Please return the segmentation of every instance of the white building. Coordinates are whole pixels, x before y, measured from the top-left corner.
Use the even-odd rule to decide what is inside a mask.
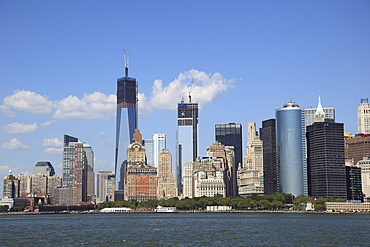
[[[370,196],[370,158],[368,157],[363,157],[365,158],[357,163],[357,164],[361,169],[362,191],[364,195],[364,198],[369,198]]]
[[[166,134],[156,133],[158,134],[153,134],[153,155],[154,167],[157,167],[158,169],[159,161],[159,156],[161,153],[161,151],[166,149]]]
[[[368,98],[364,99],[361,99],[361,102],[358,107],[358,115],[357,113],[358,121],[358,133],[366,134],[370,134],[370,106],[368,102]]]

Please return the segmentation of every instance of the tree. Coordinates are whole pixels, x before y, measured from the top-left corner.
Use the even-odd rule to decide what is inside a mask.
[[[13,212],[20,212],[24,211],[24,207],[22,206],[15,206],[13,207],[8,211]]]
[[[7,205],[3,205],[5,206],[0,206],[0,212],[8,212],[9,206]]]

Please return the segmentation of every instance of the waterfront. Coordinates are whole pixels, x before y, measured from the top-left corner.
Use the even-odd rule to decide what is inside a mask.
[[[366,214],[234,214],[225,213],[189,214],[178,213],[174,214],[156,214],[89,214],[35,215],[0,215],[0,219],[2,227],[1,234],[1,246],[79,246],[83,245],[90,246],[289,246],[367,246],[370,241],[368,230],[370,215]]]

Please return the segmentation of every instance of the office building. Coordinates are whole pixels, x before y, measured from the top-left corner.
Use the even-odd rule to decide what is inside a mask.
[[[166,199],[174,197],[177,197],[178,193],[176,180],[174,175],[172,171],[172,156],[170,152],[168,150],[164,149],[165,150],[162,150],[159,156],[158,175],[158,183],[157,198],[160,199]]]
[[[95,166],[93,164],[94,158],[94,154],[91,146],[87,144],[72,136],[64,135],[63,160],[63,175],[62,184],[64,188],[72,188],[71,196],[72,196],[71,200],[72,204],[76,204],[80,202],[86,202],[88,199],[88,189],[91,185],[88,183],[92,180],[89,176],[93,176],[93,172],[91,172],[91,168]]]
[[[215,137],[216,141],[220,142],[226,146],[234,146],[234,163],[231,168],[232,172],[231,177],[232,175],[232,189],[231,196],[238,196],[237,175],[238,168],[242,166],[243,159],[242,150],[242,124],[228,123],[230,124],[215,124]]]
[[[144,140],[144,145],[146,149],[147,160],[147,164],[150,166],[154,166],[154,146],[153,139],[148,139]]]
[[[258,193],[263,193],[263,143],[260,139],[256,130],[256,123],[252,122],[248,122],[248,134],[247,151],[244,160],[243,167],[239,169],[239,181],[239,195],[244,195]]]
[[[351,138],[347,139],[346,145],[347,147],[347,158],[349,159],[353,159],[355,165],[356,164],[365,157],[370,157],[370,134],[358,134]]]
[[[158,134],[153,134],[153,151],[154,167],[157,167],[158,169],[159,159],[159,155],[161,154],[162,150],[165,150],[166,148],[166,134],[156,133]]]
[[[37,173],[45,174],[47,176],[51,176],[55,175],[54,167],[53,167],[51,163],[46,161],[41,161],[43,162],[38,162],[35,166],[32,172],[32,175],[39,174]]]
[[[269,195],[280,192],[280,178],[279,169],[277,161],[276,132],[276,123],[275,119],[270,119],[262,122],[262,126],[260,129],[260,138],[263,143],[263,166],[264,188],[264,194]]]
[[[305,113],[305,125],[306,127],[313,124],[315,121],[315,116],[317,117],[318,115],[316,114],[317,112],[318,111],[324,115],[322,116],[326,118],[324,119],[332,119],[335,123],[335,109],[332,107],[323,108],[321,102],[321,97],[319,96],[318,100],[318,104],[317,108],[312,108],[312,107],[304,109]]]
[[[115,175],[116,179],[115,192],[115,200],[122,200],[124,197],[124,179],[125,167],[127,164],[127,147],[131,144],[134,132],[138,127],[138,83],[135,78],[128,77],[128,60],[125,55],[125,76],[117,79],[117,103],[116,126],[116,134],[115,157]]]
[[[114,176],[111,171],[98,171],[97,178],[97,202],[113,201],[114,199],[114,189],[115,181]]]
[[[364,199],[367,201],[369,201],[370,197],[370,158],[368,157],[364,157],[362,160],[358,161],[357,166],[361,168],[361,177],[362,187],[362,191],[364,195]]]
[[[347,200],[356,201],[363,201],[362,183],[361,174],[361,167],[354,165],[347,165],[347,163],[345,167],[346,169],[346,175],[347,195]]]
[[[178,111],[178,128],[176,134],[176,166],[177,182],[178,186],[179,194],[182,194],[183,176],[184,165],[188,162],[193,162],[197,158],[198,152],[198,103],[191,103],[191,101],[187,103],[182,102],[178,104],[177,113]]]
[[[280,175],[280,183],[281,193],[292,194],[296,196],[301,195],[308,195],[307,186],[306,147],[304,109],[294,102],[290,102],[285,104],[284,104],[282,108],[276,109],[276,129],[278,162]]]
[[[347,198],[346,175],[343,134],[343,123],[334,123],[332,119],[326,119],[325,122],[316,122],[309,126],[307,126],[307,162],[308,184],[308,194],[313,197],[336,198]]]
[[[358,134],[370,134],[370,106],[368,102],[368,98],[364,99],[361,99],[361,102],[358,107],[358,111],[357,115],[358,119]]]

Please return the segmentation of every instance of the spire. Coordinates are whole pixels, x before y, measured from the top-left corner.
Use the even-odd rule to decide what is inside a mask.
[[[124,56],[125,70],[125,77],[128,77],[128,67],[129,59],[129,55],[130,54],[126,55],[126,51],[124,49]]]
[[[315,122],[323,122],[325,118],[325,113],[322,106],[321,102],[321,98],[319,94],[318,103],[318,104],[315,114]]]

